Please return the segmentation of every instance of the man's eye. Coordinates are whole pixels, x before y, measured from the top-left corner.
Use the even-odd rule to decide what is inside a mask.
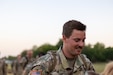
[[[85,42],[85,39],[81,40],[84,42]]]
[[[81,40],[79,39],[74,39],[75,42],[79,42]]]
[[[82,41],[85,42],[85,40]]]

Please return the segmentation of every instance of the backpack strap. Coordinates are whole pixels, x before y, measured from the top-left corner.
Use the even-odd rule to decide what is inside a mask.
[[[91,64],[85,56],[84,54],[80,54],[78,57],[80,61],[84,66],[84,71],[90,70],[90,66]]]
[[[89,71],[90,70],[95,72],[95,70],[92,64],[88,58],[83,54],[81,54],[79,55],[80,59],[81,63],[82,61],[82,65],[83,63],[85,67],[84,68],[85,71]]]
[[[49,71],[52,71],[54,69],[57,62],[56,55],[57,55],[55,50],[51,50],[53,51],[49,51],[48,54],[50,54],[50,55],[52,59],[51,63],[52,61],[52,65],[49,69]]]
[[[80,56],[80,61],[83,62],[81,63],[85,65],[85,70],[89,70],[88,69],[85,57],[82,53]]]

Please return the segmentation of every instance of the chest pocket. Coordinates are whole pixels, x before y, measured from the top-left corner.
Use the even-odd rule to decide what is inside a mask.
[[[73,70],[71,69],[67,69],[69,70],[64,70],[56,72],[58,71],[56,71],[51,73],[51,75],[84,75],[84,72],[83,71],[79,71],[73,72]]]

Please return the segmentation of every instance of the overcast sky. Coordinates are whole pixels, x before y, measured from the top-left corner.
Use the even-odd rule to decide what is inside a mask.
[[[49,43],[53,45],[57,43],[62,36],[61,34],[62,32],[62,28],[63,24],[69,20],[75,19],[80,21],[86,25],[87,25],[87,29],[86,34],[87,32],[86,39],[86,44],[92,44],[92,45],[98,42],[104,43],[106,47],[111,46],[113,47],[113,0],[0,0],[0,47],[1,57],[10,55],[14,55],[15,56],[23,51],[23,50],[32,48],[35,45],[39,46],[45,43]]]

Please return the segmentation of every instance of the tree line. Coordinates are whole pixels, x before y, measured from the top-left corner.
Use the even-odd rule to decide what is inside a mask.
[[[83,49],[82,53],[86,54],[87,57],[93,62],[105,62],[113,60],[113,47],[107,47],[107,49],[103,43],[100,43],[98,42],[94,45],[90,45],[92,44],[85,45],[84,49]],[[47,54],[46,53],[50,50],[58,50],[58,48],[62,45],[62,41],[60,38],[56,45],[52,45],[48,43],[46,43],[38,47],[36,46],[37,45],[33,46],[32,51],[33,49],[33,56],[35,57],[41,53]],[[28,50],[24,50],[20,53],[23,57],[24,56],[26,55],[26,51]],[[6,58],[12,60],[16,58],[17,57],[12,56],[8,56],[8,58]]]

